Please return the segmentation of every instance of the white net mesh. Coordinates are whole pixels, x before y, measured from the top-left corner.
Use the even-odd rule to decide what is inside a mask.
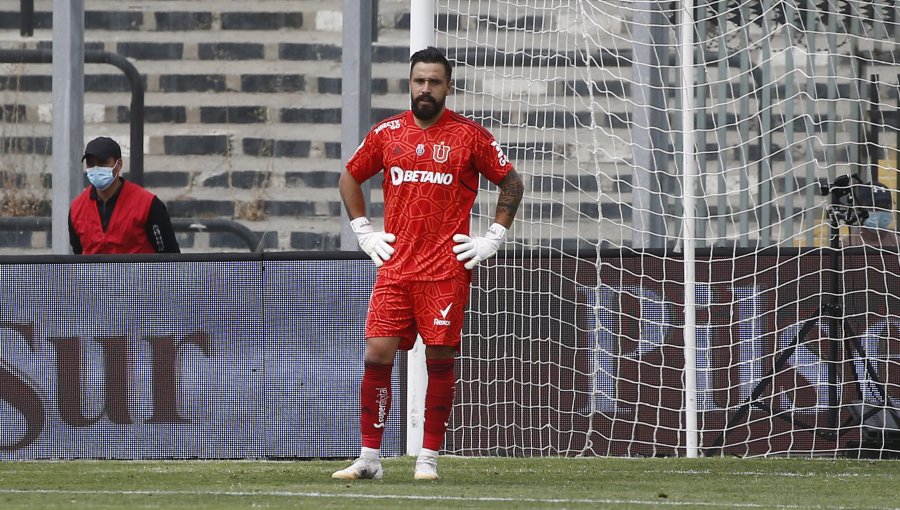
[[[477,276],[461,369],[461,387],[447,450],[464,454],[561,455],[684,455],[686,446],[683,348],[685,282],[696,282],[697,401],[701,451],[710,454],[835,454],[896,451],[891,399],[899,393],[900,270],[896,246],[896,210],[900,41],[897,4],[887,0],[833,1],[696,1],[693,14],[694,89],[689,110],[695,129],[683,132],[679,25],[684,15],[682,2],[438,0],[438,44],[455,63],[452,108],[486,125],[506,148],[527,186],[507,254]],[[696,274],[685,273],[682,255],[684,218],[695,218]],[[495,188],[486,185],[476,206],[476,232],[493,222]],[[682,147],[695,146],[693,189],[685,191]],[[882,183],[889,199],[878,202],[865,183]],[[684,211],[685,195],[696,197],[696,211]]]

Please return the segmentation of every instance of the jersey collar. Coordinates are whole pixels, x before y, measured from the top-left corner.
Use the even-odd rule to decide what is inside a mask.
[[[449,117],[449,109],[445,106],[444,110],[441,112],[440,116],[436,122],[424,130],[432,129],[445,123]],[[415,117],[412,110],[407,110],[406,115],[406,119],[407,123],[420,129],[415,121]]]

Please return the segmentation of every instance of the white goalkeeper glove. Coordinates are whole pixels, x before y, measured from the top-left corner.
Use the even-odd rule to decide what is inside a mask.
[[[366,217],[360,217],[351,221],[350,225],[358,240],[358,244],[365,253],[370,256],[376,267],[382,266],[384,262],[388,260],[395,251],[390,244],[396,241],[396,236],[391,233],[387,233],[383,231],[375,231],[370,222]]]
[[[466,269],[470,270],[475,267],[478,263],[493,256],[498,250],[504,241],[507,231],[505,227],[497,223],[493,223],[483,237],[472,237],[462,234],[455,234],[453,240],[458,244],[453,247],[453,252],[457,254],[457,259],[461,261],[469,260],[464,265]]]

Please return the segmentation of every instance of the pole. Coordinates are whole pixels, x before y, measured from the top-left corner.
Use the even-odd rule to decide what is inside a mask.
[[[669,60],[670,45],[665,27],[667,22],[660,2],[639,1],[634,4],[635,11],[632,23],[634,61],[632,67],[634,82],[631,91],[634,127],[632,137],[634,169],[632,199],[633,220],[632,231],[632,247],[639,249],[666,247],[666,238],[665,206],[662,186],[666,179],[667,158],[666,151],[668,143],[663,134],[668,123],[665,90],[666,77],[664,67]]]
[[[682,152],[684,218],[682,231],[684,252],[683,257],[685,289],[684,307],[685,311],[684,341],[684,392],[686,453],[688,458],[698,458],[696,352],[696,313],[695,290],[696,283],[695,264],[696,236],[696,199],[695,195],[697,171],[694,135],[694,71],[693,16],[694,4],[693,0],[684,0],[681,14],[680,35],[682,120],[683,143]]]
[[[421,338],[417,338],[415,345],[407,354],[407,455],[417,455],[421,449],[424,436],[424,419],[425,395],[428,380],[424,348]],[[434,22],[435,12],[434,0],[410,0],[410,54],[435,44]]]
[[[371,73],[374,12],[372,8],[372,0],[343,0],[342,30],[343,37],[342,66],[341,169],[343,169],[357,148],[371,126]],[[340,243],[341,250],[358,250],[357,239],[350,226],[346,211],[342,211],[342,223]],[[367,182],[362,185],[364,198],[368,210],[370,184]]]
[[[68,212],[70,204],[82,186],[81,156],[84,142],[84,0],[53,0],[52,91],[52,201],[51,212],[52,224],[51,245],[53,254],[71,254],[68,235]]]

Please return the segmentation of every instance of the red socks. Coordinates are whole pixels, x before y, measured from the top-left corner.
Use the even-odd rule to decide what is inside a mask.
[[[386,364],[366,363],[360,390],[360,405],[361,409],[360,418],[361,442],[364,448],[379,449],[381,446],[385,423],[387,419],[391,403],[391,382],[392,364]]]
[[[455,394],[455,359],[433,359],[426,361],[428,373],[428,385],[425,402],[425,414],[423,448],[439,452],[443,444]],[[380,449],[385,425],[391,405],[391,381],[392,365],[366,363],[360,391],[360,424],[362,448]]]
[[[425,401],[425,412],[423,448],[440,452],[444,440],[455,394],[455,374],[454,370],[455,360],[451,359],[431,359],[426,361],[428,376],[428,384]]]

